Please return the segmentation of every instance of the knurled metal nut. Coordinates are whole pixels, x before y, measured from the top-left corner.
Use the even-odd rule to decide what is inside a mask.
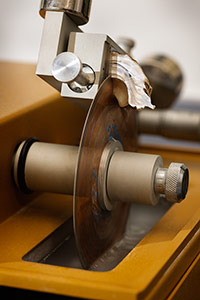
[[[167,200],[171,202],[179,202],[184,199],[187,192],[188,184],[188,170],[184,164],[176,163],[171,163],[167,171],[166,182],[166,188],[165,195]]]

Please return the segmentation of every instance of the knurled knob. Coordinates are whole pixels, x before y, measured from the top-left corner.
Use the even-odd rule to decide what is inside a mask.
[[[185,197],[188,189],[189,179],[189,173],[187,168],[184,164],[176,163],[171,163],[168,169],[167,168],[166,176],[165,195],[166,199],[170,202],[181,202]]]

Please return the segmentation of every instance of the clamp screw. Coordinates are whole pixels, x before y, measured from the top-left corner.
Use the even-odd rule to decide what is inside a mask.
[[[93,85],[95,81],[95,73],[92,68],[88,65],[87,64],[83,64],[80,60],[74,53],[70,52],[64,52],[57,55],[52,64],[52,74],[56,80],[63,83],[67,83],[70,88],[75,92],[80,93],[84,92],[90,89]]]

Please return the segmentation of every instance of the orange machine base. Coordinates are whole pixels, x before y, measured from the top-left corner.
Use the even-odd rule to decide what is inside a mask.
[[[0,239],[1,243],[0,252],[0,286],[17,288],[46,293],[92,299],[200,299],[200,293],[199,285],[200,279],[200,194],[199,189],[200,167],[200,150],[144,147],[139,149],[140,152],[161,154],[166,165],[171,161],[184,162],[190,170],[190,182],[188,196],[182,203],[173,205],[159,221],[114,269],[104,272],[97,272],[86,270],[33,262],[24,260],[23,257],[32,249],[58,228],[72,216],[72,198],[68,196],[45,194],[22,195],[14,185],[11,175],[12,154],[17,143],[33,135],[43,141],[77,145],[79,140],[85,117],[85,113],[65,99],[61,99],[54,91],[34,75],[34,66],[1,63],[0,75],[2,99],[0,103],[0,135],[1,139],[0,160],[0,202],[1,206],[0,215]]]

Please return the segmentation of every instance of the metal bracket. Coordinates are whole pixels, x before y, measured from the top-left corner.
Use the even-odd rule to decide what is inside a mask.
[[[83,33],[77,25],[63,12],[57,12],[47,11],[46,14],[41,44],[36,73],[39,76],[61,93],[61,96],[66,97],[75,103],[77,103],[87,107],[94,98],[102,81],[109,75],[109,64],[107,63],[110,57],[110,53],[114,51],[121,54],[125,53],[111,38],[104,34],[95,34]],[[84,64],[88,65],[95,71],[95,82],[91,89],[81,94],[73,91],[69,88],[68,84],[59,82],[53,77],[51,69],[53,61],[57,55],[64,51],[68,51],[76,54]]]

